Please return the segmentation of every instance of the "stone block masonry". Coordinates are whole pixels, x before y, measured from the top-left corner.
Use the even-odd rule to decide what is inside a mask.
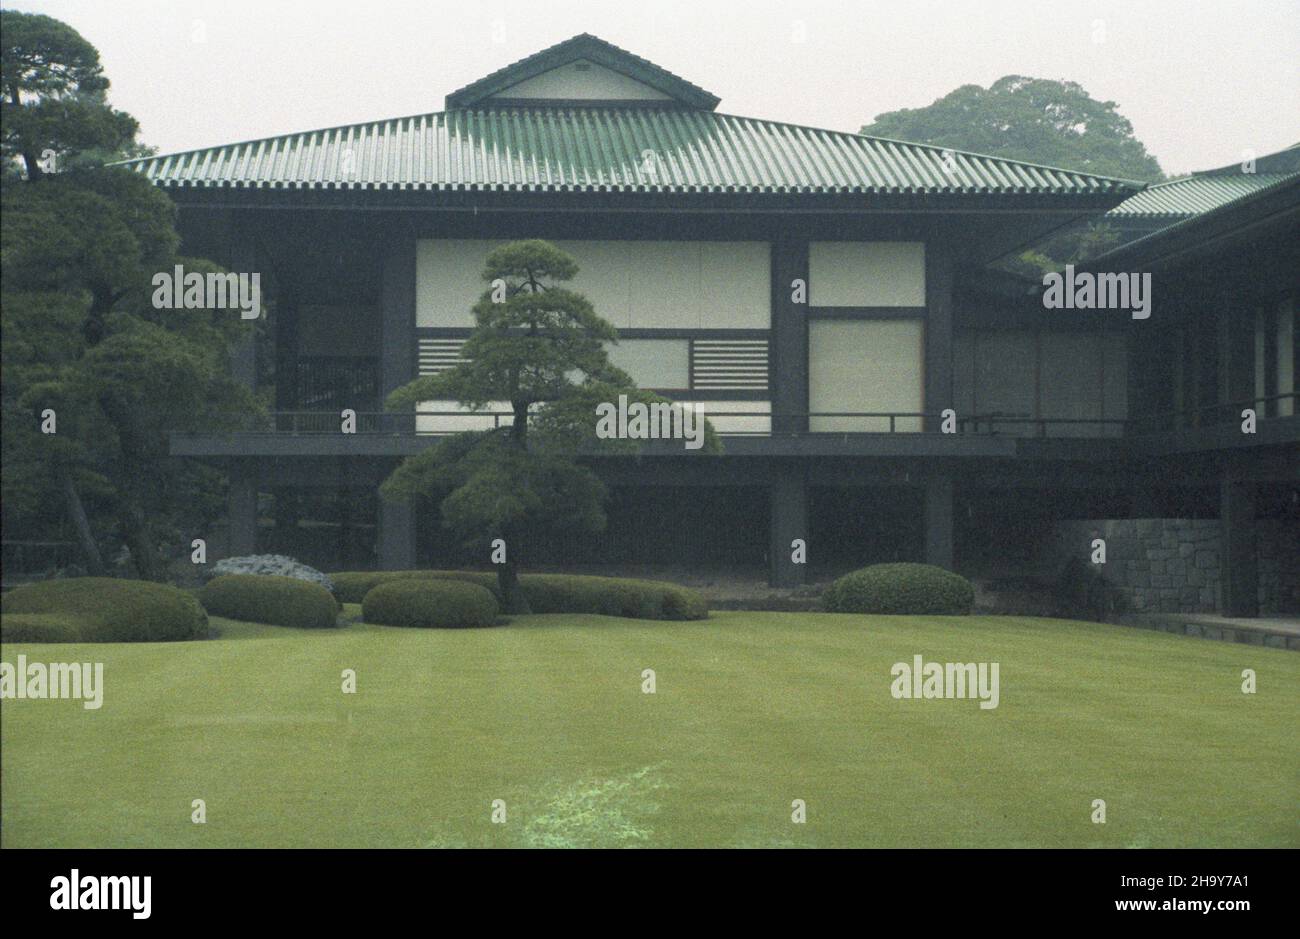
[[[1128,610],[1134,613],[1212,613],[1218,611],[1221,601],[1223,547],[1220,523],[1217,519],[1105,519],[1060,522],[1052,528],[1040,556],[1056,572],[1072,557],[1090,563],[1094,538],[1106,541],[1106,563],[1096,568],[1121,594]],[[1263,519],[1255,520],[1259,602],[1261,615],[1300,614],[1300,525],[1293,520]]]

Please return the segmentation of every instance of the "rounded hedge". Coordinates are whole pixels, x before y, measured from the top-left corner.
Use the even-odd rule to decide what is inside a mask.
[[[533,613],[590,613],[621,617],[667,620],[699,620],[708,617],[707,601],[695,591],[669,583],[597,576],[553,574],[525,574],[520,577],[521,587]],[[341,602],[360,602],[377,586],[400,580],[452,580],[468,582],[486,588],[500,601],[496,573],[481,571],[414,571],[344,572],[329,574],[335,586],[335,594]]]
[[[0,614],[0,641],[15,643],[41,643],[80,642],[86,623],[79,618],[63,614],[38,614],[17,613],[13,614]]]
[[[301,628],[331,628],[337,625],[338,605],[333,595],[319,584],[285,576],[239,574],[218,576],[199,591],[199,600],[209,613],[227,618]]]
[[[438,628],[454,628],[490,626],[496,622],[499,608],[495,595],[483,586],[452,579],[424,578],[396,578],[377,585],[364,597],[362,607],[364,621],[373,624],[409,627]]]
[[[974,588],[966,578],[936,566],[912,563],[890,563],[870,566],[846,575],[835,581],[822,597],[826,611],[881,614],[932,615],[964,615],[969,613],[974,601]]]
[[[382,583],[403,579],[413,579],[460,580],[478,584],[496,593],[497,577],[494,573],[420,570],[398,571],[338,572],[327,575],[334,584],[334,594],[341,603],[361,603],[370,590]]]
[[[686,620],[705,619],[708,614],[707,602],[697,592],[672,584],[631,579],[576,575],[538,574],[522,576],[521,583],[533,613],[590,613],[621,617],[663,620]]]
[[[662,601],[662,618],[668,620],[701,620],[709,618],[709,611],[707,599],[696,591],[674,585],[668,585],[663,588]]]
[[[0,603],[0,628],[6,641],[159,642],[205,638],[208,633],[208,618],[203,606],[189,593],[165,584],[125,579],[88,577],[53,580],[23,586],[6,593]],[[38,614],[40,619],[32,619],[26,614]]]

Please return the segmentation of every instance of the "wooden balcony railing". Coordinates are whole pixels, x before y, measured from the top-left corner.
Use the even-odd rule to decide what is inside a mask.
[[[1239,421],[1242,408],[1255,407],[1260,422],[1297,414],[1296,392],[1131,418],[1045,418],[1021,413],[999,412],[957,416],[957,433],[986,436],[1072,437],[1083,438],[1145,436]],[[707,402],[699,402],[702,414],[713,422],[722,437],[780,437],[815,435],[939,434],[942,415],[936,412],[835,412],[829,411],[785,412],[768,409],[710,412]],[[510,423],[513,413],[503,410],[423,410],[413,413],[358,411],[355,415],[355,434],[443,436],[469,429],[497,429]],[[252,433],[284,435],[333,435],[343,433],[343,418],[338,411],[278,411],[270,414],[267,428]],[[727,429],[738,422],[755,426]],[[855,423],[872,429],[853,429]]]

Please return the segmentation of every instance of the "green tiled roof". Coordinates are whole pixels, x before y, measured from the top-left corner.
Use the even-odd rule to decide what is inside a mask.
[[[125,163],[163,187],[472,191],[940,194],[1044,194],[1056,196],[1122,196],[1140,189],[1143,184],[929,146],[683,108],[552,107],[462,109],[302,133],[130,161]]]
[[[1180,242],[1195,245],[1198,239],[1242,225],[1242,219],[1253,221],[1269,216],[1280,218],[1289,211],[1293,217],[1300,198],[1300,172],[1271,174],[1271,180],[1234,199],[1226,201],[1209,210],[1178,219],[1130,242],[1121,245],[1089,262],[1090,267],[1096,268],[1115,263],[1118,258],[1130,259],[1147,255]]]
[[[1154,185],[1132,196],[1108,212],[1108,216],[1116,218],[1166,219],[1172,222],[1213,210],[1243,197],[1270,187],[1298,173],[1256,173],[1250,174],[1237,172],[1230,174],[1198,174]]]

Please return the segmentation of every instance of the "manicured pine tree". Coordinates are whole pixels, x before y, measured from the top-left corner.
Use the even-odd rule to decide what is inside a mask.
[[[474,410],[507,401],[512,415],[507,427],[454,434],[404,461],[383,485],[383,495],[392,498],[440,497],[443,524],[488,556],[496,539],[504,540],[505,559],[496,565],[501,600],[507,613],[528,611],[518,580],[520,554],[526,534],[544,531],[599,532],[605,528],[605,486],[580,460],[583,453],[635,449],[637,441],[597,439],[596,405],[626,396],[629,402],[661,402],[665,399],[637,389],[627,374],[610,363],[605,344],[618,341],[615,327],[596,313],[586,298],[562,285],[577,274],[576,261],[552,244],[528,239],[499,247],[488,256],[483,278],[489,285],[473,308],[477,326],[462,348],[461,361],[451,370],[417,379],[394,391],[387,400],[389,410],[412,410],[422,401],[453,400]],[[717,438],[706,425],[704,450],[717,452]]]

